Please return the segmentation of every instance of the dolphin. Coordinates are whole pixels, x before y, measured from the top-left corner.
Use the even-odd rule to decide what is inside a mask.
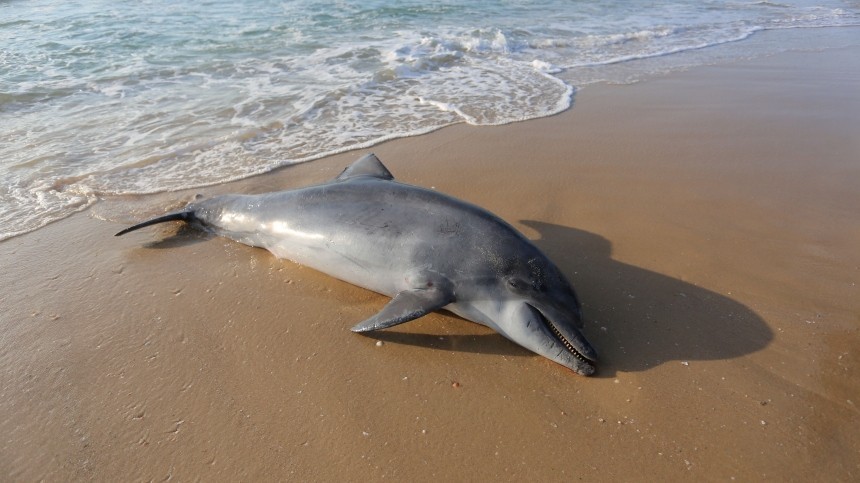
[[[480,207],[428,189],[398,182],[374,154],[368,154],[353,163],[331,182],[299,189],[253,195],[228,194],[190,203],[185,209],[143,222],[118,232],[116,236],[161,222],[181,221],[250,246],[265,248],[278,257],[289,259],[353,284],[393,298],[380,312],[351,328],[356,333],[389,328],[442,309],[488,327],[521,346],[586,376],[594,373],[597,354],[582,334],[581,307],[572,287],[561,271],[532,243],[509,224]]]

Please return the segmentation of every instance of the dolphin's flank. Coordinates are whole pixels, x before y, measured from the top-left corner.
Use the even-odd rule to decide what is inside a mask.
[[[569,282],[559,269],[525,237],[501,219],[486,210],[438,192],[397,182],[375,155],[369,154],[356,161],[330,182],[300,189],[255,195],[222,195],[189,204],[186,209],[149,220],[120,231],[117,236],[154,224],[180,220],[245,244],[265,248],[275,255],[318,270],[348,282],[393,297],[380,312],[352,328],[356,332],[380,330],[413,320],[441,308],[489,327],[522,346],[585,376],[595,373],[596,353],[583,335],[579,302]]]

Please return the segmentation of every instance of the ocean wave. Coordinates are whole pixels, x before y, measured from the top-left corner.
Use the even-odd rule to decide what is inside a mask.
[[[544,0],[528,7],[492,3],[427,5],[407,2],[396,5],[354,5],[341,12],[324,3],[307,0],[289,4],[259,3],[240,14],[227,2],[217,0],[206,9],[196,5],[126,4],[93,13],[58,5],[55,11],[9,19],[0,25],[0,112],[8,141],[0,146],[0,239],[35,228],[91,205],[102,196],[155,193],[222,183],[390,139],[425,133],[450,124],[497,125],[556,114],[570,107],[575,88],[592,82],[639,78],[652,70],[638,60],[665,59],[654,71],[675,69],[670,58],[742,41],[763,30],[857,24],[858,12],[842,4],[811,7],[766,2],[708,5],[682,0],[646,10],[630,5],[600,5],[600,15],[595,14],[596,3]]]

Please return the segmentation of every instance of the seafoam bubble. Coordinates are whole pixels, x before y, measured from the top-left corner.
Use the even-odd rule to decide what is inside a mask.
[[[551,63],[536,59],[531,62],[532,67],[537,71],[547,74],[556,74],[564,70],[560,67],[556,66]]]

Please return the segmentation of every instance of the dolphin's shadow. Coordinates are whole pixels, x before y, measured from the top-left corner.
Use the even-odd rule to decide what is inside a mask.
[[[522,220],[523,224],[538,231],[541,237],[533,241],[570,279],[582,304],[585,318],[585,335],[599,353],[598,377],[613,377],[617,371],[630,372],[643,371],[670,361],[718,360],[735,358],[761,350],[773,339],[773,333],[764,321],[749,308],[725,296],[671,277],[613,260],[611,256],[611,243],[603,237],[581,230],[538,221]],[[477,334],[433,334],[395,331],[380,331],[363,334],[378,340],[442,350],[512,356],[535,356],[497,333]],[[145,245],[155,249],[181,247],[210,239],[214,236],[184,225],[165,238]]]
[[[183,222],[178,228],[165,230],[165,231],[158,240],[146,243],[142,246],[149,249],[161,249],[176,248],[191,245],[211,239],[213,235],[207,232],[195,228]]]
[[[643,371],[670,361],[720,360],[738,357],[761,350],[773,339],[773,333],[763,320],[747,307],[725,296],[671,277],[611,259],[611,243],[603,237],[577,229],[536,221],[522,220],[524,224],[538,231],[542,237],[532,241],[558,265],[571,281],[582,303],[585,320],[585,335],[599,353],[598,377],[613,377],[617,371],[630,372]],[[482,335],[428,334],[392,331],[381,331],[365,334],[375,339],[442,350],[514,356],[535,355],[494,333]]]
[[[580,230],[543,222],[523,220],[524,224],[538,231],[542,237],[533,241],[569,277],[582,303],[585,320],[585,334],[600,354],[599,375],[610,376],[616,371],[632,372],[646,370],[670,361],[718,360],[735,358],[761,350],[773,339],[773,333],[764,321],[749,308],[725,296],[674,278],[614,260],[611,256],[611,243],[603,237]]]

